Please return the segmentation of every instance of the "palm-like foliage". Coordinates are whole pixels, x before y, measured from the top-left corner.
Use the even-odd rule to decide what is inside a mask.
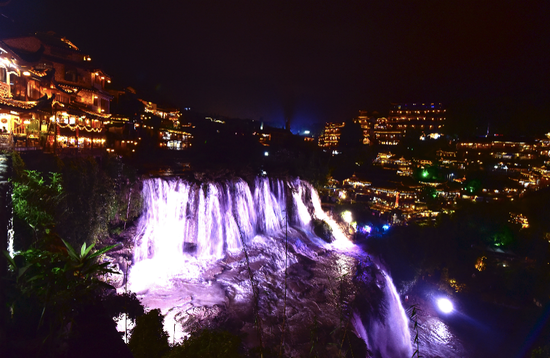
[[[69,333],[67,329],[74,320],[85,307],[98,298],[103,288],[113,288],[101,280],[102,276],[109,273],[116,273],[108,267],[108,262],[102,263],[98,261],[99,256],[112,249],[114,245],[92,252],[94,245],[88,246],[84,243],[78,252],[69,244],[63,240],[64,247],[60,250],[53,251],[33,248],[20,253],[13,258],[3,250],[11,268],[11,273],[8,296],[8,301],[12,314],[9,323],[14,331],[21,331],[21,334],[34,335],[43,342],[61,339]]]

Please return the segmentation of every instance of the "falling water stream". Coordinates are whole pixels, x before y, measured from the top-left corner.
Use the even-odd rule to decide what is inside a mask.
[[[166,316],[165,326],[175,342],[183,338],[197,321],[207,326],[219,321],[242,322],[237,329],[254,337],[254,324],[245,320],[252,308],[252,285],[246,269],[249,265],[260,290],[259,315],[264,323],[264,342],[279,342],[281,318],[285,314],[288,335],[286,353],[291,354],[308,351],[311,327],[315,325],[336,325],[341,318],[336,292],[346,282],[351,299],[348,308],[354,312],[350,317],[353,333],[365,341],[367,347],[375,357],[410,357],[412,353],[408,321],[399,297],[389,275],[369,260],[368,256],[349,240],[335,221],[322,210],[318,194],[310,184],[301,180],[285,181],[258,177],[252,185],[239,178],[220,182],[195,183],[179,179],[155,179],[144,180],[143,193],[145,210],[138,225],[134,246],[133,264],[129,273],[128,286],[148,308],[160,308]],[[333,239],[326,241],[314,234],[312,220],[324,220],[332,229]],[[380,293],[376,303],[362,296],[360,286]],[[372,278],[363,280],[358,267],[368,267]],[[247,264],[243,254],[246,249],[249,260]],[[251,337],[247,344],[257,344]],[[284,279],[287,269],[288,280]]]

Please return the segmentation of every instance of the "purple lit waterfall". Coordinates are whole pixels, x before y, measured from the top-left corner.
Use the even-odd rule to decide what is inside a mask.
[[[234,179],[221,182],[191,182],[180,179],[146,179],[143,184],[144,211],[138,225],[135,238],[133,261],[128,282],[130,289],[138,294],[144,304],[151,308],[161,308],[169,322],[166,326],[171,333],[178,323],[185,322],[189,313],[223,307],[227,315],[237,315],[245,308],[250,310],[252,295],[242,249],[247,249],[250,264],[259,282],[260,291],[271,292],[261,299],[266,308],[259,315],[277,317],[282,314],[285,270],[292,269],[289,274],[289,295],[286,302],[288,326],[311,324],[316,316],[328,325],[336,324],[340,319],[332,307],[329,287],[344,273],[353,273],[358,262],[366,261],[367,255],[349,240],[335,221],[322,210],[317,192],[309,183],[299,180],[286,181],[259,177],[250,185],[242,179]],[[362,312],[355,313],[353,322],[356,335],[364,339],[369,349],[383,357],[410,356],[410,338],[407,319],[395,288],[388,275],[377,267],[375,271],[384,277],[382,287],[386,317],[383,321],[370,319]],[[315,220],[323,221],[331,227],[333,239],[328,242],[316,236],[311,223]],[[179,340],[185,333],[185,326],[177,336]],[[273,331],[265,329],[266,341]],[[289,248],[285,250],[285,238],[289,240]],[[329,297],[318,302],[319,297]],[[242,323],[242,317],[234,320]]]
[[[241,233],[244,240],[248,241],[258,234],[268,234],[280,230],[286,219],[285,209],[286,203],[285,184],[291,189],[294,208],[294,216],[289,218],[289,224],[304,226],[308,225],[311,219],[308,209],[302,200],[305,191],[311,191],[311,187],[299,181],[292,183],[286,183],[280,180],[272,181],[265,178],[257,178],[253,193],[246,182],[240,179],[227,183],[194,184],[178,180],[151,179],[144,182],[143,194],[147,209],[140,223],[140,231],[144,234],[136,246],[134,260],[138,262],[148,259],[160,260],[175,259],[184,254],[184,247],[193,247],[196,252],[193,256],[202,259],[222,259],[227,251],[242,250]]]

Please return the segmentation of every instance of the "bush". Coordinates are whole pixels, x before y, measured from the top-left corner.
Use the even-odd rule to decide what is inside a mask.
[[[174,347],[164,358],[200,358],[204,357],[217,358],[224,358],[241,357],[239,351],[241,344],[241,338],[226,331],[214,331],[206,329],[198,333],[183,341],[183,343]]]
[[[132,330],[128,346],[135,358],[159,358],[164,356],[169,351],[168,334],[164,331],[163,324],[164,318],[159,309],[155,309],[143,315],[136,318],[136,325]]]

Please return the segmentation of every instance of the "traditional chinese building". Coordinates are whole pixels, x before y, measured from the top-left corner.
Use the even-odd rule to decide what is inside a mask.
[[[107,74],[93,64],[90,56],[82,52],[68,39],[49,32],[3,39],[0,43],[2,68],[0,76],[0,107],[0,129],[12,136],[15,147],[42,147],[49,150],[104,148],[105,143],[104,121],[110,117],[110,103],[112,96],[106,91],[106,85],[112,81]]]
[[[338,123],[328,122],[325,126],[323,131],[319,138],[318,145],[321,147],[334,147],[338,146],[341,134],[341,128],[345,127],[345,122],[336,122]]]
[[[154,148],[177,150],[188,149],[191,145],[192,135],[190,131],[192,124],[182,120],[182,114],[178,108],[163,107],[155,103],[141,99],[133,88],[129,87],[122,91],[110,90],[114,98],[111,118],[104,122],[107,133],[107,151],[122,154],[134,153],[137,149],[150,150]]]

